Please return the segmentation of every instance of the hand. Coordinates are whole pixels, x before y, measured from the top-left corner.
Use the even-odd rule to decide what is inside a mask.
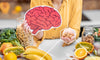
[[[25,22],[24,21],[21,25],[25,32],[29,34],[32,34]],[[42,39],[43,35],[43,31],[39,31],[36,35],[33,36],[37,37],[35,38]]]
[[[61,39],[66,43],[70,43],[70,42],[74,41],[75,37],[76,39],[76,34],[75,30],[71,28],[68,28],[63,31]]]
[[[44,33],[42,32],[44,31],[40,31],[35,35],[33,36],[37,37],[35,38],[42,39]]]

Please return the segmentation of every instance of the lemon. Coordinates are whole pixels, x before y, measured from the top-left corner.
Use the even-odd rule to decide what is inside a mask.
[[[17,60],[17,56],[12,52],[8,53],[7,52],[4,56],[4,60]]]

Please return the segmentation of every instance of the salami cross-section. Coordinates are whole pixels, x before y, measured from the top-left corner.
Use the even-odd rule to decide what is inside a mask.
[[[54,8],[46,6],[37,6],[39,7],[35,7],[27,11],[25,15],[25,19],[27,24],[32,31],[33,34],[35,34],[40,30],[49,30],[52,26],[54,28],[55,27],[59,27],[61,24],[61,16],[60,15]]]

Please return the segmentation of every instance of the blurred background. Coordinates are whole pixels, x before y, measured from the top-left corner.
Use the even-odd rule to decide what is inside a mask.
[[[1,4],[0,8],[1,7],[0,15],[0,19],[15,19],[20,16],[21,16],[21,14],[29,9],[30,5],[30,0],[0,0],[0,6]]]
[[[0,29],[4,28],[8,28],[8,27],[12,28],[16,28],[17,22],[16,23],[17,19],[18,18],[19,18],[23,17],[24,13],[30,8],[30,0],[0,0]],[[81,26],[81,30],[82,32],[83,27],[89,25],[96,26],[100,27],[100,0],[83,0],[83,6],[82,19]]]

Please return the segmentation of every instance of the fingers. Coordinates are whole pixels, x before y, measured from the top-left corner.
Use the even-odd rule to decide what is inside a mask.
[[[70,39],[66,37],[61,37],[61,38],[65,43],[69,43],[70,41]]]
[[[21,26],[24,30],[26,33],[26,29],[24,21],[21,25]]]
[[[62,40],[65,40],[70,41],[70,39],[66,37],[62,37]]]
[[[39,32],[35,35],[34,36],[39,39],[42,39],[44,33],[42,32],[44,31],[41,31]]]
[[[61,39],[66,43],[70,43],[70,42],[74,41],[74,40],[76,37],[76,33],[74,29],[68,28],[66,29],[64,29]]]
[[[31,34],[31,32],[28,26],[24,21],[21,25],[21,26],[24,31],[25,32],[27,33],[25,34]]]
[[[28,34],[32,34],[32,33],[28,26],[24,21],[21,25],[22,29],[24,29],[25,33]],[[35,38],[42,39],[44,33],[42,32],[44,31],[40,31],[35,35],[33,36],[37,37]]]

